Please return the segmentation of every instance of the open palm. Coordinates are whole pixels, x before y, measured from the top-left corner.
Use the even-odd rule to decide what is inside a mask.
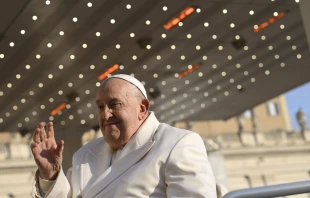
[[[33,134],[33,143],[31,144],[31,148],[35,161],[38,166],[40,176],[44,179],[51,179],[56,176],[61,166],[63,160],[62,155],[64,147],[64,141],[61,140],[57,145],[56,143],[54,135],[53,123],[49,122],[46,126],[46,128],[44,127],[44,123],[40,123],[36,129]]]

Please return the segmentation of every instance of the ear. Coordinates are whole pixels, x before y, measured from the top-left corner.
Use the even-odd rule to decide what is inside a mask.
[[[150,104],[149,100],[145,99],[144,98],[141,102],[140,106],[139,119],[142,120],[148,115],[149,107],[150,109]]]

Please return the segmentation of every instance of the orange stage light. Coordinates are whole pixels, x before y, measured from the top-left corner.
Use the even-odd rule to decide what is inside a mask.
[[[262,23],[256,28],[254,28],[254,32],[258,32],[265,28],[276,21],[285,16],[285,12],[281,12],[276,16],[274,16],[270,18],[266,21]]]
[[[100,80],[103,80],[105,78],[110,74],[112,73],[119,68],[119,64],[116,64],[114,65],[105,71],[105,72],[98,76],[99,81]]]
[[[187,75],[195,70],[199,68],[199,64],[196,64],[191,67],[191,68],[184,71],[178,74],[178,78],[180,79]]]
[[[182,21],[189,16],[195,11],[195,8],[191,7],[188,7],[186,8],[182,11],[181,12],[177,17],[175,17],[165,24],[163,25],[164,29],[169,30],[175,26],[181,21]]]
[[[65,103],[62,104],[58,106],[58,107],[51,111],[50,115],[53,116],[55,116],[57,113],[65,108],[67,104]]]

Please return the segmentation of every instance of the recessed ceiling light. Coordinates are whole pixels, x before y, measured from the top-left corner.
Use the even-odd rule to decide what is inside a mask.
[[[297,58],[300,59],[302,58],[301,54],[297,54]]]

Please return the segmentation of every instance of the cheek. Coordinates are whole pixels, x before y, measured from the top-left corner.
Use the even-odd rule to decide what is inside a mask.
[[[101,127],[102,121],[99,111],[97,114],[97,119]]]

